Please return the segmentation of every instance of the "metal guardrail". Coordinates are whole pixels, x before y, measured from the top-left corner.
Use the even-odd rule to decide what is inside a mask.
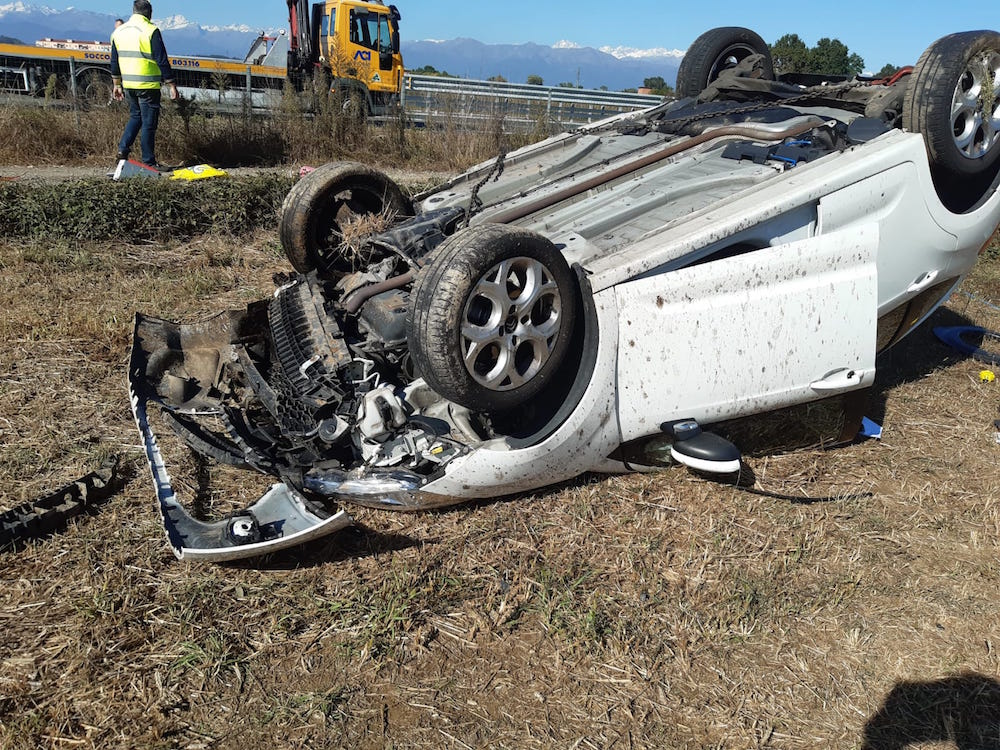
[[[409,119],[426,124],[491,120],[502,123],[505,129],[532,129],[541,126],[562,129],[583,125],[617,114],[655,105],[663,99],[654,95],[489,81],[405,74],[402,102]]]
[[[591,123],[613,115],[655,105],[662,101],[661,97],[634,93],[408,74],[404,78],[401,101],[409,121],[426,126],[448,125],[479,126],[487,123],[507,131],[549,130],[553,132]],[[234,78],[224,90],[195,86],[179,80],[182,93],[210,110],[236,112],[250,110],[258,112],[273,111],[281,103],[283,78],[270,78],[252,75],[248,65],[246,75]],[[4,91],[29,91],[28,75],[23,69],[4,67],[0,69],[0,87]],[[73,102],[82,92],[77,90],[74,59],[69,58],[69,79]],[[91,106],[105,102],[90,101]]]

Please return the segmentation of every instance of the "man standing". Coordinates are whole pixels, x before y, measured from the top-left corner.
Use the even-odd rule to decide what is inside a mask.
[[[127,22],[116,28],[112,35],[111,66],[114,85],[114,100],[128,99],[131,114],[118,147],[118,160],[126,159],[137,136],[140,136],[143,163],[155,169],[159,168],[155,158],[155,135],[160,114],[161,82],[170,87],[170,99],[177,100],[178,93],[160,31],[151,21],[152,7],[148,0],[133,0],[133,14]]]

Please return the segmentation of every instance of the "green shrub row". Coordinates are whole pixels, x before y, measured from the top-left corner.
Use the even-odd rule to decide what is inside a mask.
[[[45,184],[29,183],[0,183],[0,236],[7,238],[61,238],[83,240],[114,240],[133,242],[181,239],[204,233],[221,233],[239,236],[276,225],[281,203],[293,184],[292,178],[275,174],[242,178],[226,178],[190,182],[136,179],[119,182],[108,180],[86,180]]]

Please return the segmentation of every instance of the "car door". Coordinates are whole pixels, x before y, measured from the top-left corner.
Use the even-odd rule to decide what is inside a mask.
[[[620,322],[617,368],[618,411],[623,442],[657,432],[664,421],[691,417],[704,424],[767,411],[869,386],[874,377],[877,306],[876,252],[878,244],[878,225],[871,223],[790,243],[750,250],[666,273],[649,275],[615,287]]]

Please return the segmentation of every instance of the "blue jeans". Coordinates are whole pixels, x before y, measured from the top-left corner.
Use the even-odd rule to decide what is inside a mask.
[[[127,123],[119,145],[119,152],[127,155],[141,130],[141,140],[142,162],[148,165],[155,165],[155,136],[160,113],[161,92],[159,88],[153,89],[131,89],[125,88],[124,93],[130,108],[130,117]]]

